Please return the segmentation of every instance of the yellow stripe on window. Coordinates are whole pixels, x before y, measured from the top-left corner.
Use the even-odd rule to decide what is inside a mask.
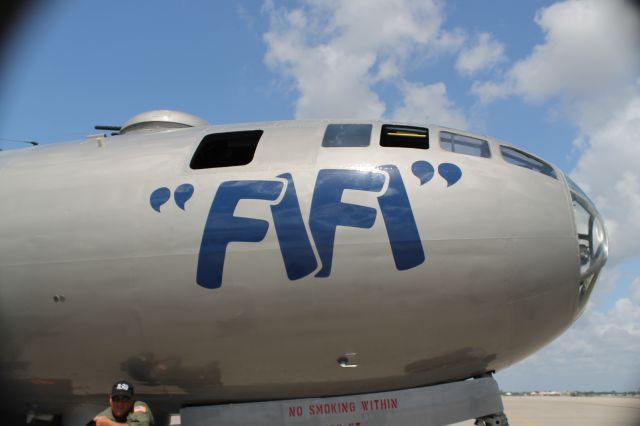
[[[417,138],[426,138],[426,135],[424,134],[411,133],[403,132],[388,132],[387,135],[394,136],[414,137]]]

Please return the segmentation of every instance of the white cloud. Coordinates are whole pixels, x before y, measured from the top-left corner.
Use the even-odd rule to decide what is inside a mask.
[[[378,69],[373,80],[375,82],[386,80],[396,77],[400,74],[400,70],[397,63],[392,59],[388,59],[381,63],[378,67]]]
[[[462,29],[456,28],[452,30],[440,33],[440,34],[433,42],[433,48],[435,53],[448,52],[454,52],[460,49],[460,47],[467,41],[467,35]]]
[[[423,123],[433,123],[456,128],[467,128],[467,123],[463,113],[456,108],[446,95],[446,86],[442,83],[438,83],[431,85],[426,85],[411,83],[405,83],[402,88],[404,99],[403,103],[395,112],[394,119],[401,121]]]
[[[270,30],[263,36],[268,48],[265,60],[268,66],[290,80],[299,94],[296,104],[295,118],[324,118],[328,117],[379,118],[388,115],[387,106],[381,99],[374,86],[381,82],[392,82],[405,96],[402,111],[395,115],[409,115],[411,106],[417,105],[416,96],[407,89],[414,87],[418,89],[424,86],[407,83],[404,74],[408,58],[425,57],[434,52],[453,51],[459,47],[465,37],[459,31],[447,32],[442,30],[442,11],[439,1],[409,0],[370,0],[330,1],[306,0],[299,3],[301,7],[291,10],[277,8],[266,2],[264,9],[270,16]],[[452,116],[452,103],[447,100],[441,99],[430,105],[429,115],[437,117]],[[447,110],[437,111],[433,108],[440,104]],[[442,91],[438,96],[446,96],[446,91]]]
[[[366,79],[368,69],[375,63],[375,57],[365,54],[352,54],[329,44],[312,45],[312,41],[308,39],[315,28],[321,26],[318,21],[320,17],[311,17],[315,22],[310,20],[307,12],[301,9],[289,11],[277,11],[271,8],[271,31],[263,36],[268,45],[266,63],[286,75],[294,78],[298,90],[301,94],[297,104],[296,117],[340,116],[346,111],[352,111],[355,116],[370,114],[377,116],[383,112],[384,106],[374,92],[370,91]],[[344,102],[340,104],[333,101],[336,93],[342,93]]]
[[[520,95],[529,100],[540,100],[559,94],[571,97],[589,95],[601,90],[608,90],[611,85],[637,75],[636,70],[640,62],[638,44],[640,29],[634,13],[629,11],[624,1],[569,0],[556,3],[539,11],[536,16],[535,20],[545,33],[545,42],[535,47],[528,57],[518,62],[511,68],[502,82],[497,84],[505,88],[501,93],[505,92]],[[476,89],[482,94],[483,84],[478,83]]]
[[[633,282],[631,286],[631,294],[632,300],[636,303],[640,304],[640,276],[633,281]]]
[[[472,86],[471,92],[479,98],[482,104],[486,104],[500,98],[504,98],[511,94],[511,90],[506,82],[502,82],[498,83],[489,81],[483,82],[475,81]]]
[[[493,39],[489,33],[480,33],[476,42],[471,46],[466,47],[461,50],[455,65],[456,70],[462,74],[471,75],[483,70],[492,68],[496,65],[506,60],[504,52],[504,45],[498,41]]]

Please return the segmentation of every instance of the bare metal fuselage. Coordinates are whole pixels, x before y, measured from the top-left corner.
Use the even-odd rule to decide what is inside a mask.
[[[25,405],[36,404],[43,410],[59,413],[71,405],[103,401],[111,383],[122,377],[134,382],[141,399],[173,409],[191,404],[348,394],[405,388],[463,379],[507,367],[548,343],[572,323],[587,300],[578,290],[583,278],[571,192],[561,171],[556,179],[503,161],[496,141],[490,140],[491,159],[446,152],[437,143],[439,128],[430,126],[431,147],[427,150],[381,147],[378,142],[381,123],[373,123],[372,141],[368,147],[325,148],[320,145],[327,122],[315,121],[205,127],[143,135],[127,135],[0,154],[0,268],[1,386],[13,395],[2,399],[2,411],[24,410]],[[281,175],[289,174],[295,185],[301,215],[308,231],[313,196],[320,170],[360,170],[386,174],[380,191],[344,190],[340,202],[368,207],[377,213],[371,228],[337,226],[330,275],[317,278],[313,273],[292,281],[287,274],[271,209],[279,200],[242,199],[236,206],[234,216],[265,220],[269,227],[263,241],[228,243],[221,286],[210,290],[195,282],[204,229],[216,192],[225,181],[282,181]],[[380,166],[396,166],[406,190],[426,260],[404,271],[396,267],[378,197],[388,189],[390,179]],[[252,162],[245,166],[192,170],[188,165],[202,137],[210,133],[255,129],[264,131]],[[421,159],[435,166],[454,163],[463,173],[453,186],[437,174],[423,186],[412,172],[412,164]],[[150,194],[160,187],[168,188],[173,196],[156,211],[150,205]],[[185,183],[195,190],[182,209],[176,204],[174,190]],[[341,368],[338,360],[346,357],[355,368]],[[319,271],[322,262],[314,244]]]

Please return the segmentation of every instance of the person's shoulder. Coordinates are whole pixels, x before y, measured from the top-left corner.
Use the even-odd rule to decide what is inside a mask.
[[[133,412],[136,413],[147,413],[151,412],[149,407],[145,402],[141,401],[135,401],[133,407]]]
[[[145,402],[141,401],[135,401],[131,412],[128,417],[128,423],[132,424],[148,426],[154,424],[154,419],[149,407]]]

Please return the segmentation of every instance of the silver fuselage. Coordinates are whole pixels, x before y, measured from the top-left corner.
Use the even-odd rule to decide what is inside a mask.
[[[449,382],[500,370],[528,356],[563,332],[577,317],[588,297],[583,280],[603,266],[607,248],[589,271],[582,265],[571,190],[563,173],[556,169],[557,179],[504,161],[497,142],[489,137],[490,159],[443,151],[438,142],[439,127],[429,126],[430,149],[384,148],[378,143],[382,122],[374,122],[370,146],[329,148],[320,146],[328,121],[300,121],[202,127],[146,134],[123,135],[0,153],[0,385],[4,391],[0,411],[24,410],[25,405],[58,413],[75,404],[103,401],[111,383],[121,378],[133,381],[142,400],[174,409],[186,405],[361,393]],[[312,273],[293,281],[287,274],[271,208],[278,200],[243,199],[236,205],[233,216],[265,220],[269,227],[262,242],[230,242],[226,249],[222,282],[218,288],[206,288],[195,282],[204,230],[216,192],[224,182],[282,180],[283,173],[292,176],[306,230],[320,170],[380,171],[383,165],[397,166],[406,190],[426,260],[406,270],[397,269],[377,197],[389,189],[388,174],[380,191],[344,190],[340,202],[368,207],[377,213],[371,228],[337,226],[330,275],[319,277]],[[252,161],[244,166],[192,170],[188,165],[203,136],[213,133],[256,129],[264,131]],[[438,174],[422,186],[411,166],[421,159],[435,166],[451,163],[462,169],[462,177],[451,186]],[[160,187],[167,187],[173,196],[156,211],[150,205],[150,194]],[[175,201],[173,191],[185,182],[195,189],[182,210]],[[320,255],[309,230],[310,238],[320,271]],[[346,357],[355,368],[342,368],[338,360]],[[596,209],[582,197],[595,218]]]

